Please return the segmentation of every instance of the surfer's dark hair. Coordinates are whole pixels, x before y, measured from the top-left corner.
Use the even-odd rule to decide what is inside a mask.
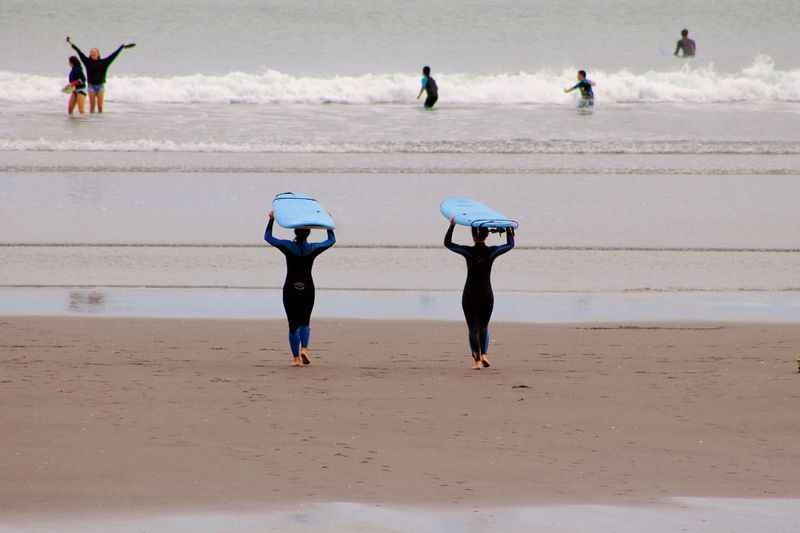
[[[426,65],[426,66],[423,67],[423,73],[425,76],[429,76],[431,71],[430,67]]]
[[[307,228],[294,228],[295,237],[296,242],[304,242],[308,239],[311,230]]]
[[[484,241],[488,236],[489,232],[488,228],[484,227],[472,227],[471,229],[472,235],[474,240],[479,241]]]
[[[69,62],[73,67],[79,65],[80,63],[80,61],[78,57],[73,55],[69,57]]]
[[[585,78],[587,75],[585,70],[579,70],[578,73],[581,76]]]
[[[685,28],[681,31],[681,35],[683,36],[687,36],[689,32],[687,28],[686,30]]]

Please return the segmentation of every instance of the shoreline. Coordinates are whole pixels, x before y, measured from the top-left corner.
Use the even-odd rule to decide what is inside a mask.
[[[798,429],[796,348],[800,343],[797,325],[723,324],[677,328],[673,325],[566,325],[494,324],[490,370],[470,371],[464,325],[450,322],[319,320],[313,322],[311,368],[289,369],[284,321],[5,317],[0,318],[0,396],[4,457],[0,459],[0,517],[41,515],[42,509],[91,514],[118,511],[251,508],[277,503],[348,501],[384,505],[500,506],[578,503],[647,504],[674,497],[800,498],[800,453],[794,444]]]

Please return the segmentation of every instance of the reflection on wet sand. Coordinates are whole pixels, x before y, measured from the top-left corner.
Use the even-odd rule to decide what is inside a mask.
[[[800,298],[795,291],[732,292],[624,293],[535,293],[496,291],[493,321],[540,323],[695,321],[778,322],[800,321]],[[0,315],[55,316],[87,314],[124,317],[185,318],[241,318],[284,319],[280,289],[166,288],[109,288],[85,289],[24,287],[20,288],[0,288]],[[460,291],[322,290],[318,291],[314,313],[314,317],[389,320],[463,320]]]
[[[69,292],[67,311],[77,313],[103,313],[106,309],[106,297],[104,293],[98,290],[91,290],[87,291],[81,290],[74,290]]]

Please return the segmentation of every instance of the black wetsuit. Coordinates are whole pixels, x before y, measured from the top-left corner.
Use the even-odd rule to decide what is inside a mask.
[[[107,70],[118,55],[123,50],[124,46],[123,44],[115,51],[107,57],[98,59],[93,59],[85,55],[76,45],[72,44],[72,48],[77,52],[86,69],[87,80],[90,85],[101,85],[106,83]]]
[[[438,87],[436,81],[431,76],[427,76],[423,78],[422,86],[426,93],[426,99],[424,103],[424,107],[428,108],[432,108],[438,100]]]
[[[676,57],[681,49],[683,57],[694,57],[696,53],[696,45],[695,41],[687,37],[683,37],[677,42],[676,47],[674,54]]]
[[[315,298],[315,288],[312,273],[313,264],[316,257],[335,244],[335,236],[333,230],[328,230],[328,239],[320,243],[299,242],[274,238],[272,234],[274,220],[270,220],[267,226],[264,237],[265,241],[279,249],[286,256],[287,272],[283,289],[283,302],[289,325],[290,332],[295,332],[299,327],[309,326]]]
[[[74,86],[74,92],[79,93],[86,94],[86,78],[84,74],[83,69],[80,64],[75,64],[72,68],[69,74],[69,80],[70,84]]]
[[[507,241],[505,245],[489,247],[482,243],[471,246],[456,245],[452,241],[452,237],[454,226],[450,226],[445,236],[444,243],[445,247],[465,257],[467,265],[467,277],[462,296],[462,307],[468,328],[470,349],[474,356],[486,354],[488,350],[488,325],[492,314],[494,300],[491,282],[491,271],[494,260],[514,247],[514,238],[512,232],[507,232]]]

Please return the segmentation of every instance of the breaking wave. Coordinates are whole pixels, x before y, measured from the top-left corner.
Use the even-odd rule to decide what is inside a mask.
[[[222,75],[199,74],[162,78],[138,76],[114,76],[110,81],[109,100],[134,103],[299,104],[402,104],[414,102],[419,82],[419,76],[404,74],[368,74],[360,76],[298,77],[272,70],[259,73],[234,72]],[[643,103],[800,102],[800,70],[779,70],[769,56],[759,55],[750,66],[735,73],[718,73],[713,65],[697,66],[688,62],[677,70],[636,73],[629,70],[610,72],[599,70],[591,71],[590,76],[596,83],[597,99],[608,102]],[[574,78],[575,68],[561,71],[543,70],[531,73],[522,72],[494,75],[440,73],[437,77],[442,102],[461,104],[557,104],[569,101],[575,96],[563,94],[561,89]],[[65,78],[0,71],[0,101],[40,102],[64,99],[58,90],[65,84]]]

